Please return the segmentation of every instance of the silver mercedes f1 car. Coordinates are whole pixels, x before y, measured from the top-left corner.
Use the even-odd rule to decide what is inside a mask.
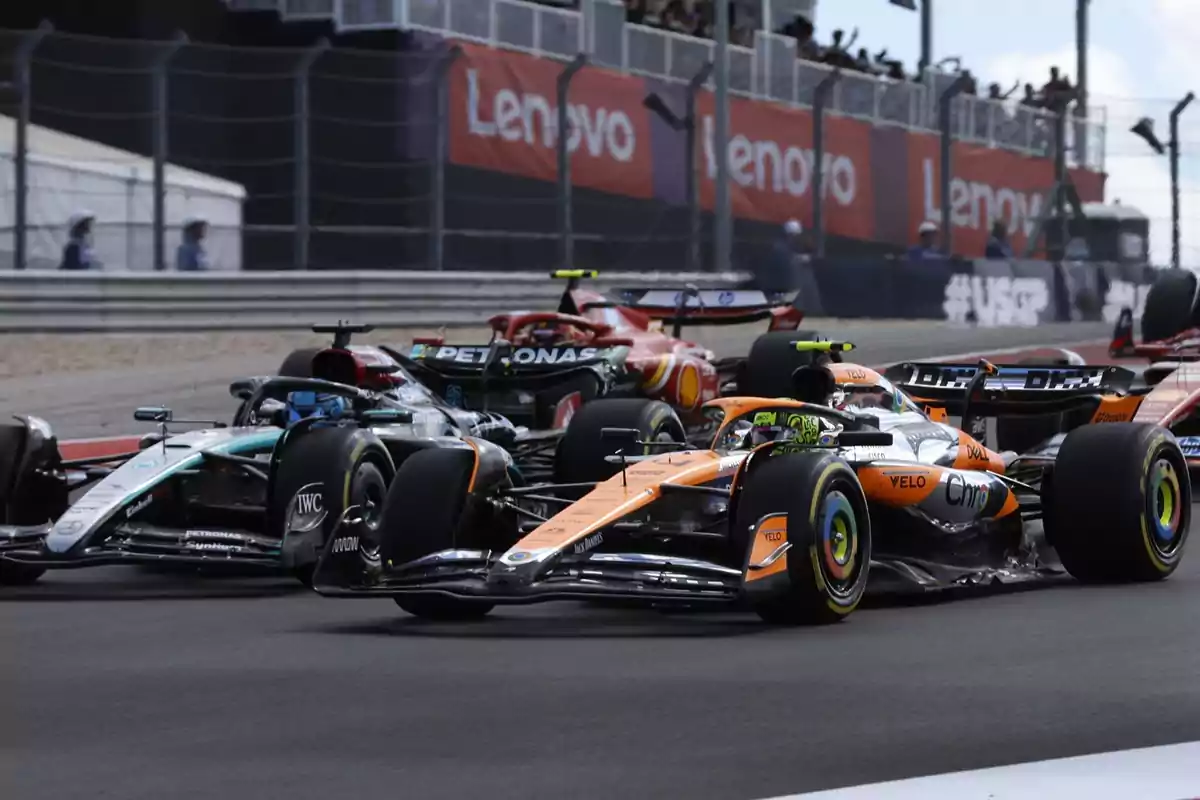
[[[370,326],[314,326],[313,331],[334,333],[334,344],[312,356],[311,377],[259,376],[233,382],[229,393],[241,402],[231,426],[217,421],[175,419],[167,407],[138,408],[133,418],[160,426],[131,451],[73,460],[64,459],[49,423],[29,415],[0,426],[0,584],[28,584],[49,569],[124,563],[163,563],[254,566],[291,573],[307,583],[327,537],[352,507],[365,525],[372,525],[398,466],[411,454],[426,447],[490,448],[519,481],[537,478],[544,450],[555,443],[496,414],[452,408],[392,361],[350,342],[350,335]],[[204,427],[175,433],[167,428],[180,425]]]

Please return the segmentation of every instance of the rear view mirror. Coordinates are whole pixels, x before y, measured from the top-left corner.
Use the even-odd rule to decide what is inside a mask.
[[[163,407],[140,407],[134,410],[134,419],[137,421],[162,423],[172,421],[172,412],[169,408]]]
[[[852,447],[859,446],[889,446],[893,444],[893,434],[889,432],[871,431],[846,431],[838,435],[838,446]]]
[[[637,442],[641,434],[639,430],[631,428],[606,427],[601,429],[601,438],[605,440],[622,440],[632,442]]]
[[[413,422],[413,414],[408,411],[397,409],[373,409],[360,412],[360,418],[365,422],[372,424],[406,424]]]

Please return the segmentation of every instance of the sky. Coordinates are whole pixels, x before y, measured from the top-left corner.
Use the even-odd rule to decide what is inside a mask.
[[[1107,118],[1105,171],[1109,174],[1105,201],[1134,207],[1150,218],[1151,252],[1156,264],[1169,264],[1171,247],[1169,163],[1129,130],[1141,116],[1152,117],[1159,140],[1168,141],[1168,116],[1173,106],[1190,91],[1200,92],[1200,0],[1090,0],[1089,95],[1092,113]],[[924,0],[934,5],[933,62],[955,55],[976,75],[981,89],[995,81],[1006,91],[1017,81],[1042,86],[1051,64],[1057,64],[1074,84],[1076,76],[1075,0]],[[887,0],[816,0],[817,39],[826,43],[832,30],[859,31],[858,45],[876,52],[885,48],[912,73],[920,57],[920,14],[892,6]],[[1181,258],[1184,266],[1200,269],[1200,98],[1185,110],[1180,119],[1181,167]]]

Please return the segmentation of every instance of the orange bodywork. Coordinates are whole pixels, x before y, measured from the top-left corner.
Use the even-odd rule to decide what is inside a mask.
[[[766,516],[758,525],[752,545],[749,561],[750,566],[759,564],[772,555],[787,538],[787,526],[788,516],[785,512]],[[784,552],[775,561],[761,569],[747,569],[746,581],[751,582],[767,578],[786,571],[788,553]]]
[[[520,540],[509,552],[522,551],[536,553],[568,547],[595,532],[661,497],[661,484],[700,485],[734,473],[743,460],[743,456],[723,457],[713,451],[692,451],[673,454],[664,454],[649,460],[630,464],[624,472],[598,484],[590,493],[552,517]]]

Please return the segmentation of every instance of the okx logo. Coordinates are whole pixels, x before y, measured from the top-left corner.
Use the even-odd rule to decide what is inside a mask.
[[[972,312],[976,323],[983,327],[1012,326],[1037,326],[1049,305],[1050,295],[1046,282],[1040,278],[1015,278],[1004,276],[991,276],[985,277],[962,274],[954,274],[946,286],[943,307],[947,321],[961,324],[971,321]]]

